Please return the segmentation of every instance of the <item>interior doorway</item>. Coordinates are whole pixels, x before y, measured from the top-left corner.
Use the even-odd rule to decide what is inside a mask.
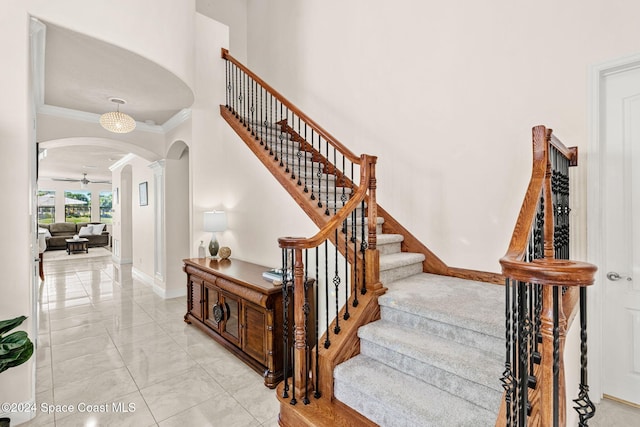
[[[596,286],[590,291],[591,297],[591,355],[590,372],[596,372],[591,378],[595,398],[605,395],[636,405],[640,405],[640,56],[609,63],[594,67],[592,76],[593,88],[592,104],[593,110],[590,150],[588,187],[589,199],[588,220],[589,240],[589,260],[599,266]]]

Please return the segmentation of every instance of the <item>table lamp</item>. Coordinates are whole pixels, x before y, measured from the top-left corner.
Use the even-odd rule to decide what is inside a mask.
[[[226,231],[227,227],[227,219],[225,211],[209,211],[204,213],[204,231],[212,232],[212,237],[209,246],[209,251],[212,257],[216,257],[218,253],[219,247],[218,242],[216,238],[216,232]]]

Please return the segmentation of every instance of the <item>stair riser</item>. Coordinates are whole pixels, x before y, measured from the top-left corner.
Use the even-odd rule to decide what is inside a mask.
[[[496,390],[446,371],[424,362],[405,355],[367,340],[361,339],[360,344],[361,354],[386,364],[391,367],[435,386],[445,391],[462,398],[483,408],[494,411],[499,406],[502,393]],[[497,377],[496,384],[500,384]]]
[[[376,227],[376,232],[377,234],[381,234],[382,232],[382,224],[377,224]],[[359,236],[360,236],[362,231],[362,227],[360,226],[356,226],[356,235]],[[365,228],[364,232],[365,236],[368,234],[368,228]],[[360,215],[361,210],[359,209],[357,209],[358,215]]]
[[[440,322],[385,305],[381,305],[381,318],[405,326],[409,328],[423,331],[465,345],[495,354],[499,356],[503,356],[504,350],[504,341],[505,340],[475,331],[453,325]]]
[[[381,426],[406,427],[415,427],[415,419],[400,411],[392,411],[387,408],[384,403],[374,399],[347,383],[336,379],[334,383],[334,394],[337,399],[352,408],[365,415],[371,420]]]
[[[377,247],[379,251],[380,255],[385,255],[402,252],[401,251],[401,243],[394,243],[382,244],[378,243]]]
[[[388,270],[380,271],[380,279],[381,283],[386,284],[417,274],[422,273],[422,262],[394,268]]]

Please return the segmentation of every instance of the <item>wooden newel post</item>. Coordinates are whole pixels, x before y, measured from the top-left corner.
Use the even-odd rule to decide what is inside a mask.
[[[564,426],[566,421],[566,394],[563,357],[567,323],[562,306],[562,291],[560,286],[543,285],[543,306],[541,314],[541,332],[542,336],[541,351],[541,378],[537,381],[540,388],[540,399],[541,407],[540,412],[541,427]],[[554,315],[558,316],[557,320],[558,348],[554,352]],[[554,373],[557,369],[558,374],[557,383],[557,396],[554,396]],[[557,293],[557,303],[555,307],[553,299],[554,287]],[[557,424],[554,424],[554,419],[557,419]]]
[[[379,282],[379,253],[377,249],[377,207],[376,194],[377,182],[376,178],[375,167],[377,160],[377,156],[367,156],[368,160],[367,165],[369,172],[367,215],[368,235],[367,250],[365,251],[366,263],[366,270],[365,274],[366,278],[367,288],[376,289],[380,287]]]
[[[307,354],[306,350],[307,346],[307,338],[305,335],[305,326],[304,299],[305,294],[304,285],[304,272],[303,255],[301,249],[294,249],[294,266],[293,270],[294,276],[294,339],[294,365],[295,369],[293,373],[295,388],[293,391],[295,397],[304,397],[306,384],[312,385],[310,381],[305,381],[309,374],[309,370]]]

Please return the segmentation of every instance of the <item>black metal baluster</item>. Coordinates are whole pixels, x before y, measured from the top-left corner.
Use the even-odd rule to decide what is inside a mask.
[[[302,185],[301,179],[300,174],[301,176],[301,166],[302,156],[304,153],[306,158],[306,154],[303,151],[302,143],[298,139],[295,146],[297,147],[298,167],[297,185],[300,186]],[[300,135],[301,126],[300,123],[300,119],[298,116],[298,130],[297,134]],[[305,131],[306,129],[306,124],[305,126]],[[295,179],[295,175],[293,178]]]
[[[535,290],[536,284],[530,284],[528,288],[529,291],[527,297],[527,316],[528,334],[527,338],[528,348],[528,355],[529,359],[528,363],[529,367],[528,378],[528,384],[529,388],[534,389],[536,388],[536,378],[534,374],[534,368],[535,364],[533,362],[535,357],[536,337],[535,324],[536,326],[535,315],[536,306],[535,299],[536,299]]]
[[[316,343],[315,347],[316,351],[315,358],[315,391],[314,396],[316,399],[321,397],[321,394],[319,390],[319,343],[320,339],[319,334],[319,312],[318,308],[319,296],[319,280],[318,282],[319,274],[319,248],[317,245],[315,249],[316,251],[315,255],[316,261],[315,276],[316,280],[315,285],[315,295],[316,309],[314,310],[315,318],[315,331]]]
[[[305,392],[303,402],[306,405],[310,403],[308,395],[309,385],[309,376],[310,346],[309,339],[308,322],[310,307],[308,296],[308,287],[309,283],[308,272],[308,251],[306,248],[304,251],[305,264],[304,277],[304,296],[303,301],[304,323],[305,351],[304,367],[305,377]]]
[[[321,181],[322,173],[326,173],[326,164],[322,163],[318,163],[318,170],[317,174],[318,182],[317,186],[318,198],[317,207],[322,208],[323,206],[322,202],[322,198]],[[322,152],[322,137],[318,133],[318,153],[321,154]]]
[[[330,168],[329,163],[329,141],[325,140],[326,165],[325,166],[325,215],[330,215],[329,204],[329,178],[328,169]],[[333,171],[334,177],[336,176],[335,165]],[[337,184],[337,180],[334,178],[334,185]],[[335,203],[334,205],[334,211],[335,209]]]
[[[239,119],[240,123],[245,124],[245,113],[244,98],[243,100],[244,94],[244,85],[243,87],[244,79],[244,75],[245,75],[244,71],[240,70],[239,75],[239,94],[238,98],[240,114]]]
[[[358,266],[358,247],[356,227],[357,213],[357,209],[355,209],[350,213],[351,223],[351,241],[354,245],[353,250],[354,257],[353,258],[353,269],[354,275],[353,286],[353,290],[352,292],[354,296],[353,307],[357,307],[359,305],[358,296],[359,271]],[[352,195],[353,193],[353,186],[354,166],[351,162],[351,167]]]
[[[308,144],[307,139],[307,124],[305,121],[304,126],[304,141],[303,145],[304,151],[304,192],[308,194],[309,191],[307,183],[308,179],[308,167],[307,169],[308,161],[308,155],[307,148]]]
[[[230,78],[229,73],[230,75],[230,62],[226,59],[225,66],[225,96],[226,98],[225,103],[225,107],[229,110],[231,109],[230,104],[230,93],[231,87]]]
[[[234,63],[233,68],[233,82],[234,80],[233,89],[233,112],[236,118],[238,118],[238,93],[237,95],[238,89],[238,69],[236,65]]]
[[[269,110],[270,120],[268,132],[269,147],[270,155],[272,156],[274,155],[273,146],[274,140],[273,135],[274,131],[273,127],[274,127],[273,115],[274,105],[273,94],[269,93],[270,100],[269,105]],[[277,155],[276,157],[275,161],[276,159],[277,161]],[[265,148],[266,150],[266,145]]]
[[[580,287],[580,316],[581,338],[581,377],[579,387],[579,396],[573,401],[578,405],[573,408],[579,413],[579,427],[588,427],[588,420],[592,418],[595,414],[596,408],[590,399],[588,394],[589,390],[588,381],[587,358],[587,296],[585,287]]]
[[[519,392],[520,388],[519,375],[518,366],[520,341],[520,337],[518,333],[519,327],[519,309],[518,305],[519,282],[513,279],[512,280],[512,337],[513,343],[512,350],[512,358],[513,382],[512,407],[513,421],[516,427],[517,427],[520,417],[520,402],[519,404],[520,394]]]
[[[283,158],[283,144],[284,134],[280,125],[278,125],[279,139],[279,146],[277,150],[279,156],[280,164],[279,162],[280,167],[284,167]],[[280,101],[280,113],[278,122],[282,121],[283,113],[283,105]]]
[[[330,344],[329,331],[330,331],[329,326],[329,289],[328,276],[329,278],[328,271],[328,243],[325,239],[324,243],[325,251],[325,270],[324,274],[325,282],[325,313],[326,333],[326,337],[324,345],[325,348],[329,348]]]
[[[315,194],[315,187],[314,183],[315,175],[315,165],[313,161],[313,157],[312,156],[311,165],[311,193],[310,197],[311,201],[316,199]],[[314,151],[315,144],[314,130],[312,127],[311,132],[311,146],[312,154]]]
[[[343,317],[345,321],[350,318],[349,307],[349,294],[350,290],[349,279],[350,274],[349,274],[348,251],[348,243],[347,222],[346,218],[343,223],[345,250],[344,262],[345,282],[345,287],[344,285],[345,293],[345,313]]]
[[[511,302],[510,298],[511,292],[511,280],[507,278],[505,281],[505,349],[506,353],[505,360],[505,370],[504,370],[501,378],[502,386],[505,391],[506,424],[507,427],[511,427],[511,405],[513,390],[513,376],[511,370],[511,348],[512,344],[511,327]]]
[[[528,403],[528,362],[529,358],[528,351],[528,320],[527,322],[528,313],[526,309],[528,284],[524,282],[519,282],[519,299],[518,303],[519,307],[519,345],[519,365],[518,372],[520,376],[519,384],[520,402],[521,408],[520,421],[522,426],[526,425],[526,419],[529,410]]]
[[[247,73],[245,71],[244,76],[243,94],[244,112],[244,119],[245,127],[249,128],[249,124],[248,122],[250,118],[250,114],[249,110],[250,106],[249,87],[249,82]]]
[[[255,121],[254,112],[255,114],[254,95],[254,80],[247,75],[247,81],[248,85],[247,89],[248,95],[248,100],[247,104],[248,104],[247,128],[251,133],[251,135],[255,137],[254,128],[255,124],[254,119]]]
[[[264,112],[263,97],[264,89],[261,84],[260,86],[259,84],[260,91],[259,89],[259,118],[260,124],[259,133],[260,145],[265,145],[264,138],[265,123],[264,120]]]
[[[284,144],[286,144],[282,148],[286,154],[284,155],[285,157],[285,173],[289,173],[290,171],[289,165],[290,161],[289,152],[289,133],[284,133],[283,145]],[[286,124],[288,124],[288,107],[285,107],[285,112]],[[281,159],[283,156],[283,151],[281,151]]]
[[[339,254],[337,246],[338,242],[338,231],[336,228],[335,233],[335,239],[336,245],[334,246],[335,250],[334,255],[334,264],[335,264],[333,281],[335,298],[334,296],[335,304],[335,321],[334,334],[339,334],[341,329],[339,325],[339,287],[341,280],[338,269],[338,254]]]
[[[541,320],[542,304],[543,300],[542,295],[542,285],[538,284],[534,284],[535,296],[535,329],[534,344],[535,342],[533,360],[538,366],[541,362],[541,355],[539,351],[539,344],[541,344],[543,339],[541,329]]]

